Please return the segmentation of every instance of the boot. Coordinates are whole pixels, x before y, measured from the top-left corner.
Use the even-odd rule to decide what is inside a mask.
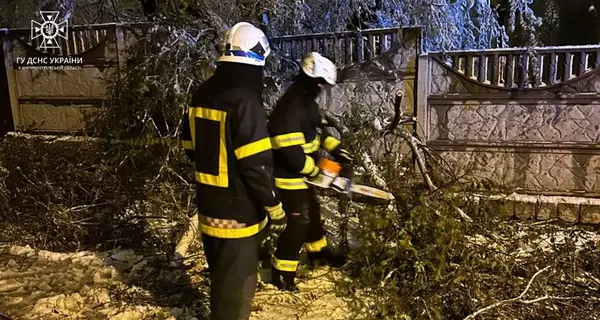
[[[333,251],[329,247],[325,247],[322,251],[318,252],[309,252],[308,255],[309,263],[312,267],[316,267],[324,265],[327,265],[333,268],[339,268],[343,266],[346,261],[346,257]]]
[[[264,269],[268,269],[271,265],[271,254],[268,246],[264,245],[259,248],[259,264],[260,268]]]
[[[272,284],[280,290],[292,292],[296,293],[300,291],[295,282],[295,272],[290,272],[282,271],[278,270],[273,267],[271,270],[272,280]]]

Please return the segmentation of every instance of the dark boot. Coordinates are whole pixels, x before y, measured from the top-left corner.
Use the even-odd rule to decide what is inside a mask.
[[[333,268],[339,268],[343,266],[346,261],[346,257],[333,251],[329,247],[325,247],[322,251],[318,252],[309,252],[308,255],[309,262],[312,267],[322,266],[323,265],[327,265]]]
[[[280,290],[282,290],[296,293],[300,291],[298,287],[296,286],[295,281],[295,272],[290,272],[282,271],[278,270],[273,267],[271,270],[272,280],[272,284]]]
[[[267,269],[271,267],[271,257],[270,248],[266,245],[264,245],[259,248],[259,266],[264,269]]]

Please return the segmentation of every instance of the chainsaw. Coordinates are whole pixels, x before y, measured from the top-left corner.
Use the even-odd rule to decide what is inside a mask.
[[[325,189],[331,188],[337,192],[356,200],[363,202],[369,203],[373,202],[378,203],[388,203],[395,199],[392,193],[376,188],[359,184],[354,184],[351,179],[344,176],[350,176],[347,174],[343,174],[343,169],[340,163],[325,158],[321,158],[318,163],[320,170],[319,174],[315,177],[311,178],[305,178],[305,182],[310,185]]]
[[[388,204],[396,198],[390,193],[383,190],[368,186],[352,183],[352,179],[348,178],[352,172],[345,172],[352,169],[343,169],[341,164],[330,160],[326,158],[322,158],[319,162],[320,173],[316,177],[305,179],[305,182],[313,186],[325,189],[331,189],[345,196],[350,197],[353,201],[367,204],[380,205]],[[182,261],[186,256],[190,243],[195,239],[200,232],[198,216],[195,210],[190,217],[190,223],[187,230],[175,248],[174,258],[170,263],[172,267],[183,267]]]

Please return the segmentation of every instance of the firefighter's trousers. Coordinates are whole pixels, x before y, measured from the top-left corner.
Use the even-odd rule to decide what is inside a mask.
[[[210,289],[210,298],[211,320],[248,320],[251,312],[251,303],[255,293],[257,282],[257,268],[260,243],[263,237],[263,233],[249,237],[237,239],[221,239],[202,234],[203,246],[209,267],[211,280]]]
[[[313,188],[298,190],[290,190],[278,189],[283,208],[286,213],[288,219],[286,228],[277,241],[277,247],[274,256],[273,263],[273,267],[281,272],[294,276],[297,270],[300,251],[303,245],[305,249],[309,254],[319,252],[327,246],[324,227],[321,222],[320,205]]]

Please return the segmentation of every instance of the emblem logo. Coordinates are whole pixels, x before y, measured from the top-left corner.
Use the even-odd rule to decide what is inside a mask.
[[[42,40],[39,49],[56,49],[60,48],[58,41],[58,38],[68,39],[68,21],[57,22],[59,14],[59,11],[40,11],[41,16],[43,21],[40,23],[34,20],[31,20],[31,40],[42,37]]]

